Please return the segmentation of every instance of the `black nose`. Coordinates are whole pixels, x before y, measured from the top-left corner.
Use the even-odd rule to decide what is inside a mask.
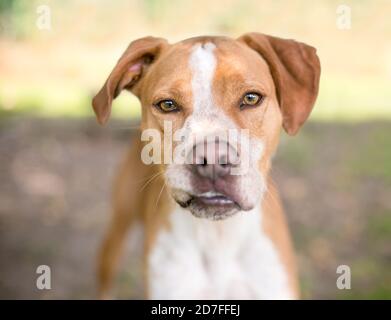
[[[192,165],[195,171],[199,176],[214,180],[228,175],[233,167],[237,166],[239,161],[239,157],[237,152],[228,142],[224,141],[215,140],[213,141],[206,141],[196,144],[193,149],[193,158]]]

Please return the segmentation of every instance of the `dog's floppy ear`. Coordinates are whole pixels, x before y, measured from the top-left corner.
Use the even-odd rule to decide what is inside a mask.
[[[123,89],[125,88],[130,90],[143,75],[150,64],[157,59],[158,56],[161,52],[168,44],[165,39],[152,37],[146,37],[134,41],[130,44],[118,61],[102,88],[93,99],[92,104],[99,123],[101,124],[105,124],[110,116],[111,110],[112,100],[116,98]]]
[[[285,39],[269,36],[259,33],[248,33],[241,36],[238,40],[245,43],[251,48],[259,53],[266,61],[270,68],[272,76],[276,86],[277,96],[283,117],[283,126],[287,133],[291,135],[296,134],[299,129],[308,117],[314,105],[318,92],[320,72],[320,62],[316,53],[316,49],[303,43]]]

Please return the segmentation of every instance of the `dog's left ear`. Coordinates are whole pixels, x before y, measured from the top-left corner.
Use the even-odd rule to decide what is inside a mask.
[[[130,44],[117,63],[102,88],[93,99],[92,104],[99,123],[101,124],[105,124],[110,116],[111,110],[112,100],[116,98],[124,88],[131,90],[140,79],[146,73],[149,66],[154,62],[155,62],[162,51],[168,44],[165,39],[152,37],[146,37],[134,41]]]
[[[265,35],[260,33],[247,33],[237,39],[246,44],[251,48],[259,53],[266,61],[270,68],[272,76],[276,86],[277,96],[283,117],[283,126],[287,133],[291,135],[296,134],[299,129],[308,117],[314,105],[318,92],[320,73],[320,62],[316,53],[316,49],[303,43],[298,42]]]

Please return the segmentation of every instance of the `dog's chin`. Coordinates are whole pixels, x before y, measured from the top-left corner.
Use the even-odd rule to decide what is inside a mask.
[[[221,220],[229,218],[237,213],[242,210],[239,204],[225,196],[221,195],[217,195],[213,196],[189,196],[189,199],[185,201],[180,201],[176,200],[179,205],[184,208],[190,211],[195,217],[199,218],[203,218],[211,220]]]

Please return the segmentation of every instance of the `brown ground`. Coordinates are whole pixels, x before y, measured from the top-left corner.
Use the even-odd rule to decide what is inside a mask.
[[[2,118],[0,125],[0,298],[95,298],[94,276],[96,252],[109,216],[110,185],[115,168],[127,146],[131,130],[126,130],[127,122],[113,120],[109,127],[101,128],[92,120],[70,120],[8,119]],[[354,125],[317,123],[311,122],[295,139],[284,136],[275,163],[273,174],[281,190],[299,259],[303,296],[307,298],[391,298],[391,249],[390,245],[391,223],[391,123],[371,123]],[[130,266],[130,258],[124,258],[122,271],[118,278],[118,297],[140,297],[137,277]],[[48,264],[52,271],[52,291],[39,291],[35,285],[37,265]],[[350,265],[352,272],[352,289],[341,291],[336,288],[336,267],[342,264]]]

